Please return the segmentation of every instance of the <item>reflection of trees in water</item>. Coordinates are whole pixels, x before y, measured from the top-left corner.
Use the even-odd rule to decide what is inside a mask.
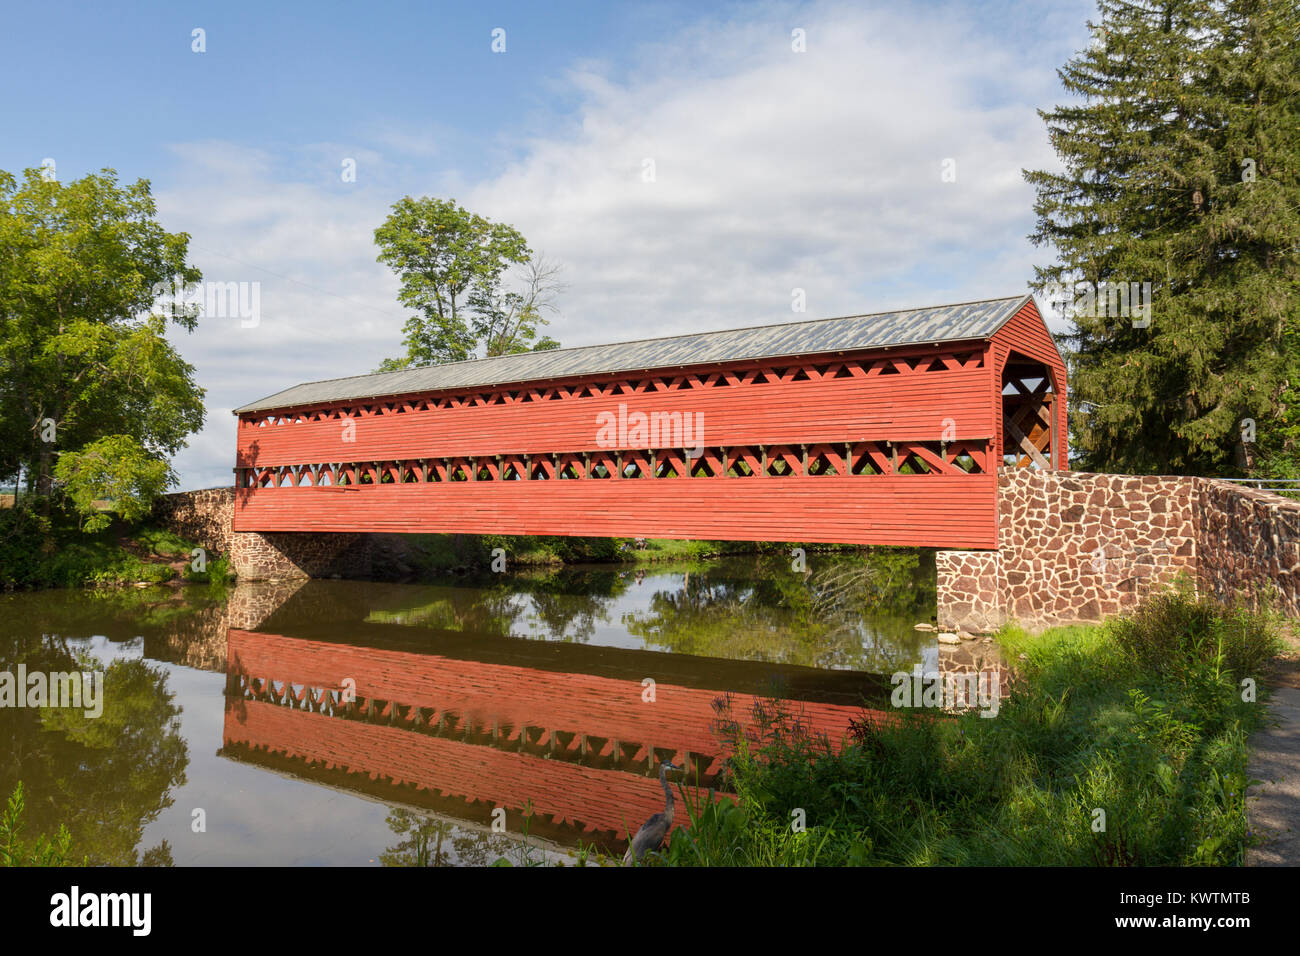
[[[170,864],[172,855],[166,842],[140,855],[135,851],[145,827],[172,803],[171,788],[184,784],[188,753],[178,725],[180,711],[166,685],[166,673],[140,659],[118,660],[108,666],[86,654],[75,655],[65,639],[54,637],[18,637],[0,642],[0,667],[13,671],[22,662],[29,672],[103,671],[102,716],[90,719],[81,708],[0,708],[0,736],[7,744],[0,756],[0,790],[7,795],[21,779],[28,799],[25,825],[29,837],[57,832],[60,823],[66,824],[72,836],[72,853],[78,859],[85,854],[93,865]]]
[[[632,586],[648,578],[658,589],[650,598],[650,612],[622,614],[622,626],[651,645],[688,654],[844,668],[879,669],[896,660],[910,664],[915,658],[916,642],[912,624],[933,614],[934,594],[933,567],[916,550],[884,548],[852,553],[815,553],[808,556],[809,573],[793,572],[786,554],[754,558],[733,558],[645,568],[610,566],[568,566],[466,576],[454,585],[417,586],[383,609],[369,610],[366,621],[423,626],[496,637],[508,636],[590,643],[600,625],[619,618],[611,613]]]
[[[452,826],[445,821],[414,814],[402,809],[392,809],[386,819],[386,823],[393,832],[403,839],[379,854],[380,864],[387,867],[412,867],[441,866],[449,863],[450,859],[444,855],[444,842],[453,831]]]
[[[490,636],[544,637],[585,643],[594,635],[596,624],[607,619],[609,607],[628,586],[624,575],[613,569],[565,568],[557,570],[531,569],[514,574],[471,577],[459,586],[420,588],[418,602],[404,608],[370,612],[367,619],[376,622],[426,626]]]
[[[494,636],[508,636],[511,621],[516,613],[511,607],[511,593],[503,589],[455,587],[437,587],[433,588],[421,588],[413,594],[410,605],[397,609],[371,610],[365,619],[371,622],[426,627]]]
[[[914,619],[918,616],[927,617],[935,602],[935,584],[931,555],[928,564],[923,563],[921,552],[899,549],[875,549],[865,553],[861,559],[841,559],[820,563],[809,577],[809,612],[812,617],[828,620],[846,622],[871,616],[893,616]]]
[[[614,603],[614,598],[552,593],[534,590],[528,596],[528,601],[519,604],[520,619],[516,624],[514,633],[527,636],[545,636],[577,643],[588,643],[595,634],[596,624],[607,619],[609,608]]]
[[[512,623],[512,632],[518,636],[544,637],[586,644],[594,635],[597,624],[608,619],[609,609],[628,588],[627,576],[614,569],[575,567],[522,574],[511,581],[504,581],[499,586],[527,598],[514,604],[518,615]]]
[[[915,659],[919,641],[911,628],[919,617],[928,617],[933,606],[933,584],[918,552],[899,549],[881,549],[848,555],[809,555],[809,572],[792,572],[788,560],[767,558],[705,566],[685,575],[679,588],[655,592],[649,612],[624,614],[624,626],[649,644],[680,653],[832,668],[891,670]]]
[[[503,858],[525,862],[532,856],[526,848],[522,850],[518,838],[455,826],[452,822],[394,807],[386,817],[386,824],[401,840],[380,853],[378,858],[382,866],[391,867],[487,866]]]
[[[96,590],[56,590],[0,595],[0,620],[5,620],[7,634],[60,635],[66,638],[101,636],[118,643],[144,638],[147,655],[168,661],[187,654],[193,645],[221,645],[217,648],[203,647],[196,649],[201,666],[207,666],[207,659],[224,653],[226,623],[222,614],[227,595],[204,587],[192,586],[181,589],[164,588]],[[218,660],[210,666],[219,670],[222,661]]]
[[[787,557],[735,558],[671,567],[640,568],[594,567],[532,568],[512,574],[476,576],[455,587],[420,588],[406,607],[370,612],[370,620],[439,627],[463,632],[589,643],[628,589],[648,577],[658,588],[650,598],[650,612],[623,614],[623,626],[650,645],[685,654],[867,670],[893,669],[893,663],[912,663],[919,643],[911,626],[933,612],[933,570],[928,573],[917,550],[878,549],[849,554],[827,553],[809,555],[809,573],[793,572]]]

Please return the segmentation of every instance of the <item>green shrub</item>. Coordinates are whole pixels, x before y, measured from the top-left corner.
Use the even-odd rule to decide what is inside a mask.
[[[80,863],[70,858],[71,835],[65,825],[61,824],[53,840],[41,835],[29,847],[20,840],[25,803],[22,784],[20,780],[9,798],[5,810],[0,816],[0,866],[10,867],[41,866],[87,866],[89,861],[83,858]]]
[[[0,510],[0,586],[11,588],[25,588],[39,586],[43,581],[43,567],[49,561],[46,544],[49,538],[50,521],[42,517],[32,508],[20,506]]]
[[[196,545],[167,529],[150,527],[138,530],[131,537],[131,541],[155,555],[166,557],[189,557]]]
[[[191,563],[185,565],[182,569],[182,578],[188,582],[208,584],[211,588],[220,589],[234,581],[236,576],[231,569],[228,556],[220,556],[207,562],[205,571],[195,571]]]
[[[1222,672],[1237,679],[1258,676],[1259,669],[1280,650],[1279,623],[1272,613],[1251,611],[1239,606],[1224,606],[1207,597],[1195,598],[1184,589],[1151,597],[1131,616],[1114,620],[1111,625],[1114,636],[1120,646],[1142,670],[1163,677],[1189,676],[1201,665],[1210,665],[1216,673]]]
[[[171,580],[176,576],[175,570],[168,565],[146,562],[127,552],[122,552],[104,566],[88,574],[88,583],[101,586],[128,584],[143,582],[158,584]]]

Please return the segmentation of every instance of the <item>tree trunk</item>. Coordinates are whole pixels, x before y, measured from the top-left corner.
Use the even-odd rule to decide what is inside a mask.
[[[38,455],[38,467],[36,479],[36,491],[42,516],[48,518],[51,510],[51,494],[53,489],[52,468],[53,447],[52,443],[43,441],[40,445]]]
[[[1244,477],[1254,477],[1254,472],[1257,464],[1257,460],[1254,450],[1254,443],[1239,439],[1237,443],[1237,453],[1235,457]]]

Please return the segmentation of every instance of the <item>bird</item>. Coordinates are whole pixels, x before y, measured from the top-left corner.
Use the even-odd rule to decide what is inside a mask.
[[[665,794],[666,800],[664,812],[654,814],[642,825],[630,842],[623,859],[623,865],[628,866],[640,861],[648,851],[659,849],[672,826],[674,813],[674,799],[666,778],[667,771],[682,769],[677,765],[667,761],[661,764],[659,772],[659,780]]]

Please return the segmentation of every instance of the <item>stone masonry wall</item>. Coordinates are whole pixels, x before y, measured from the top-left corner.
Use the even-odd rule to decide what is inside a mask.
[[[356,533],[282,532],[271,533],[233,532],[234,488],[218,488],[165,495],[155,506],[154,519],[184,537],[196,541],[215,555],[229,555],[232,570],[243,581],[280,580],[313,577],[362,577],[370,574],[372,549],[369,535]]]
[[[936,552],[936,568],[939,593],[938,617],[942,627],[951,629],[963,624],[971,631],[995,630],[1003,622],[1002,599],[1003,581],[1000,568],[1001,556],[1000,551],[967,551],[945,550]]]
[[[1192,477],[1154,477],[1025,470],[1004,472],[999,478],[999,548],[995,551],[939,552],[938,616],[942,627],[986,630],[1012,618],[1033,630],[1060,623],[1097,620],[1132,608],[1150,592],[1170,586],[1181,572],[1201,591],[1253,600],[1264,590],[1273,588],[1282,611],[1300,616],[1300,502],[1222,482]]]
[[[1068,620],[1095,621],[1133,607],[1153,590],[1168,587],[1180,572],[1195,578],[1196,540],[1192,502],[1195,492],[1193,479],[1031,471],[1005,472],[999,477],[999,549],[1004,613],[1031,628]]]
[[[1253,605],[1270,596],[1280,611],[1291,617],[1300,617],[1300,501],[1222,481],[1201,480],[1196,505],[1199,544],[1198,585],[1205,592],[1224,598],[1237,596]]]
[[[215,488],[163,495],[154,506],[154,519],[180,536],[196,542],[210,551],[220,554],[227,554],[231,548],[234,488]]]
[[[264,533],[236,532],[232,538],[231,565],[241,580],[280,580],[310,577],[366,577],[371,569],[372,547],[369,535],[362,533],[272,532]]]

